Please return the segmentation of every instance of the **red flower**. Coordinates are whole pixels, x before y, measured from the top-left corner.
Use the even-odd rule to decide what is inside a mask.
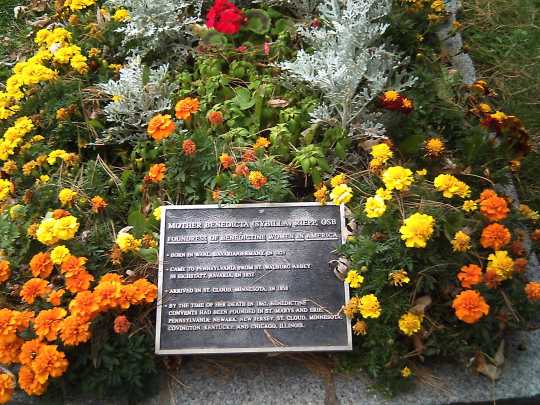
[[[206,24],[207,28],[213,28],[217,31],[226,34],[235,34],[239,32],[240,28],[246,19],[241,10],[227,0],[216,0],[207,15]]]

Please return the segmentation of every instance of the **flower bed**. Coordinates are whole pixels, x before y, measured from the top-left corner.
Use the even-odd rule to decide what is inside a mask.
[[[153,306],[156,296],[157,248],[160,207],[169,204],[310,201],[348,205],[351,232],[335,272],[351,286],[351,300],[342,310],[352,321],[356,350],[342,358],[342,367],[363,367],[385,392],[394,393],[414,383],[415,365],[433,356],[475,361],[476,369],[492,378],[499,376],[504,336],[511,330],[526,329],[540,299],[540,283],[528,281],[527,226],[532,230],[540,214],[525,205],[516,205],[500,189],[530,149],[528,134],[518,118],[497,110],[494,92],[481,80],[467,87],[447,64],[433,32],[447,16],[443,1],[291,1],[231,2],[112,0],[105,2],[69,0],[43,12],[43,28],[36,28],[25,58],[14,66],[0,95],[0,205],[0,288],[2,292],[0,323],[0,403],[9,401],[16,385],[30,395],[57,395],[63,389],[81,389],[97,395],[119,394],[139,399],[159,367],[153,352]]]

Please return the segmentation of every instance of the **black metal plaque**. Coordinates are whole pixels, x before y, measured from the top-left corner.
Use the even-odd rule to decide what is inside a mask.
[[[289,203],[285,204],[243,204],[231,206],[200,205],[196,206],[162,206],[160,245],[156,346],[156,354],[234,353],[294,351],[335,351],[352,349],[350,321],[339,311],[348,298],[347,285],[338,280],[329,267],[329,261],[336,258],[335,250],[343,241],[344,207],[314,203]]]

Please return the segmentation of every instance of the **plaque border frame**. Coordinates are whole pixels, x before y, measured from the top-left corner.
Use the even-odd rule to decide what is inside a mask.
[[[160,349],[161,326],[163,275],[165,226],[166,210],[174,209],[175,210],[187,209],[230,208],[262,208],[285,207],[305,207],[321,206],[320,202],[294,202],[292,203],[261,203],[227,204],[171,205],[161,206],[160,235],[160,242],[158,260],[158,291],[156,309],[156,321],[155,354],[162,355],[216,354],[270,353],[283,352],[321,352],[352,351],[352,337],[351,320],[346,317],[347,340],[347,344],[342,346],[285,346],[263,347],[233,348],[206,348],[184,349]],[[343,245],[346,241],[347,237],[345,215],[345,205],[341,203],[340,207],[341,233],[341,239]],[[349,285],[343,281],[345,296],[345,304],[349,303]],[[325,205],[337,205],[332,203],[328,203]]]

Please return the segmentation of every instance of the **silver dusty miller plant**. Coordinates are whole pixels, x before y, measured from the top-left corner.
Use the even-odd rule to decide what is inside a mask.
[[[116,30],[124,35],[123,46],[135,47],[133,53],[145,56],[150,52],[161,59],[166,59],[165,55],[174,60],[183,59],[192,46],[194,40],[189,27],[199,21],[203,0],[109,0],[105,3],[114,8],[123,7],[129,10],[130,18],[125,24]]]
[[[257,0],[252,3],[259,4],[263,4],[271,6],[280,6],[285,7],[292,11],[297,17],[312,17],[318,6],[321,0]]]
[[[111,80],[106,83],[101,83],[96,86],[107,95],[114,99],[103,108],[107,121],[117,124],[106,132],[106,138],[99,140],[101,143],[119,143],[136,140],[146,136],[145,130],[149,120],[156,114],[170,109],[172,104],[170,96],[178,87],[168,80],[168,65],[164,65],[154,68],[149,68],[142,64],[140,55],[129,59],[127,63],[120,71],[119,80]]]
[[[314,121],[326,121],[337,116],[342,127],[350,130],[354,121],[362,116],[367,105],[385,90],[391,88],[398,91],[412,84],[414,80],[405,78],[402,72],[402,65],[405,61],[397,54],[388,49],[382,42],[382,36],[389,26],[382,20],[391,10],[391,0],[323,0],[319,7],[323,25],[319,28],[300,28],[300,33],[309,45],[310,51],[300,50],[295,60],[282,63],[280,67],[293,77],[305,82],[322,93],[324,101],[312,114]]]

